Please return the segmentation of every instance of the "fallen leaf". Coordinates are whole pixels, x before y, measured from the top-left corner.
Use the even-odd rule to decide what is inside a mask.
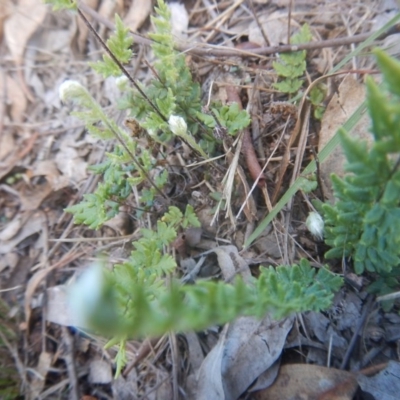
[[[155,372],[158,379],[159,385],[156,386],[154,391],[152,392],[147,396],[149,400],[159,400],[172,399],[174,398],[171,379],[169,374],[165,371],[157,368]]]
[[[272,366],[280,356],[288,334],[292,327],[295,318],[291,317],[280,321],[274,321],[267,315],[262,321],[252,317],[241,317],[225,327],[226,331],[220,338],[217,344],[206,357],[200,370],[198,384],[199,394],[198,399],[237,399],[255,380]]]
[[[87,177],[87,163],[83,158],[78,155],[77,149],[64,145],[56,155],[55,160],[58,169],[62,172],[64,176],[68,177],[71,182],[75,184],[79,183]]]
[[[134,398],[138,392],[138,375],[136,369],[133,367],[126,377],[121,374],[117,379],[113,379],[112,384],[113,399],[124,400],[130,400]]]
[[[260,30],[259,24],[255,21],[251,22],[249,26],[249,30],[248,34],[250,42],[258,44],[261,46],[276,46],[287,43],[288,35],[287,33],[288,29],[288,19],[287,12],[276,11],[271,14],[264,14],[259,17],[259,21],[265,35],[268,40],[268,44],[264,41],[264,36]],[[299,27],[299,24],[291,18],[291,27]]]
[[[330,141],[337,131],[347,120],[365,99],[365,89],[364,84],[358,82],[349,73],[338,88],[338,93],[333,96],[326,109],[321,124],[319,136],[318,152]],[[345,157],[341,147],[338,145],[325,162],[321,163],[320,168],[321,179],[324,187],[324,194],[329,200],[333,199],[332,187],[330,178],[331,172],[343,177],[344,169]],[[367,131],[370,123],[366,114],[352,131],[350,135],[361,139],[372,140],[372,135]]]
[[[137,31],[142,25],[148,16],[149,16],[152,9],[152,2],[147,0],[133,0],[127,13],[124,20],[125,25],[129,27],[133,31]]]
[[[30,213],[21,213],[14,218],[15,219],[10,220],[0,232],[0,241],[4,242],[10,240],[17,235],[17,234],[24,225],[29,218],[30,217]],[[0,253],[5,254],[9,251],[5,251],[3,252],[1,251],[2,245],[0,245]]]
[[[199,371],[197,393],[196,400],[225,399],[222,376],[222,363],[224,348],[224,340],[225,340],[229,325],[227,323],[221,333],[217,343],[208,354],[203,363]]]
[[[15,140],[11,131],[12,130],[3,130],[3,132],[0,138],[0,162],[6,159],[6,157],[12,154],[13,150],[15,150]],[[2,112],[1,115],[5,115]]]
[[[225,246],[219,246],[209,252],[213,252],[217,255],[218,263],[220,267],[225,280],[230,280],[236,276],[236,274],[240,274],[245,281],[250,281],[252,276],[249,267],[247,263],[241,256],[238,252],[237,247],[232,245],[227,245]]]
[[[70,309],[69,300],[69,291],[67,285],[60,285],[48,288],[46,292],[47,296],[46,298],[45,317],[47,321],[60,325],[65,326],[77,326],[77,320],[74,316]]]
[[[54,192],[64,188],[68,186],[70,180],[66,177],[61,175],[57,167],[55,162],[52,160],[45,160],[41,161],[34,166],[32,173],[32,177],[39,176],[44,176]]]
[[[181,40],[185,40],[187,37],[187,33],[189,22],[189,16],[184,4],[176,2],[171,3],[167,3],[171,13],[171,19],[172,33],[174,37],[177,41]]]
[[[22,121],[24,116],[25,111],[27,106],[27,99],[25,94],[19,83],[11,77],[7,75],[7,76],[0,77],[0,93],[5,95],[5,99],[3,100],[3,104],[9,108],[9,115],[12,121],[17,123]],[[0,149],[0,154],[3,154],[4,149]],[[4,145],[3,139],[0,147]],[[4,156],[2,155],[0,159]]]
[[[4,22],[5,20],[8,16],[9,15],[12,3],[10,0],[2,0],[0,3],[0,42],[2,41],[4,28]]]
[[[85,54],[86,44],[89,31],[89,29],[85,22],[80,18],[77,18],[77,44],[78,50],[81,54]],[[85,5],[92,9],[96,10],[98,5],[98,0],[82,0]],[[88,16],[90,22],[91,18],[91,17]]]
[[[281,367],[278,377],[274,384],[270,387],[261,391],[254,393],[255,400],[291,400],[296,399],[343,400],[351,400],[358,386],[355,376],[351,372],[328,368],[316,365],[304,364],[289,364]]]
[[[189,332],[184,335],[186,336],[185,337],[187,342],[189,353],[189,360],[191,367],[193,371],[198,371],[200,368],[204,360],[204,356],[199,339],[196,333],[194,332]]]
[[[253,392],[265,389],[271,386],[274,382],[279,372],[280,364],[280,359],[278,359],[272,366],[258,377],[256,381],[251,387],[248,392]]]
[[[48,7],[43,2],[35,0],[20,0],[14,9],[11,16],[6,21],[4,25],[4,30],[5,40],[14,61],[17,65],[21,65],[22,63],[24,51],[29,40],[33,34],[41,25],[48,11]]]
[[[29,326],[32,309],[31,304],[36,290],[39,285],[45,277],[57,268],[61,268],[71,262],[83,256],[86,253],[80,252],[75,253],[68,253],[60,260],[56,263],[47,268],[36,271],[29,280],[26,285],[24,303],[25,320],[26,326]]]
[[[19,162],[21,160],[28,154],[29,154],[32,149],[35,142],[38,137],[38,133],[36,132],[29,137],[23,142],[10,154],[9,154],[4,162],[0,163],[0,179],[1,179],[13,170],[13,169]]]
[[[50,369],[52,361],[52,355],[47,352],[42,352],[40,355],[37,367],[35,368],[35,372],[32,376],[32,380],[30,384],[31,398],[34,399],[40,398],[40,394],[44,387],[46,380],[47,375]]]
[[[357,380],[363,392],[368,393],[374,397],[374,399],[397,400],[399,398],[400,388],[400,363],[393,361],[389,361],[387,367],[374,376],[370,377],[360,374],[357,376]]]
[[[313,350],[312,346],[309,350],[308,357],[310,358],[314,357],[322,358],[321,363],[325,364],[327,360],[328,349],[331,345],[331,351],[332,355],[338,358],[342,358],[348,347],[348,342],[338,330],[335,324],[322,314],[311,311],[303,314],[303,319],[305,328],[308,334],[308,336],[317,338],[317,340],[325,346],[325,350],[319,349],[317,350],[322,352],[318,355],[315,351],[312,355]],[[353,319],[353,325],[357,324],[358,318]],[[352,310],[351,306],[348,310]],[[314,361],[318,361],[315,358]]]
[[[19,194],[20,199],[22,207],[22,210],[27,211],[33,211],[38,209],[42,203],[53,191],[53,189],[50,183],[47,181],[36,185],[32,187],[25,187]]]
[[[43,231],[43,226],[46,224],[52,225],[55,220],[55,213],[48,213],[46,218],[43,212],[39,212],[33,213],[28,210],[25,214],[24,212],[16,224],[12,223],[13,230],[11,229],[4,234],[2,230],[2,233],[7,237],[11,237],[7,240],[1,241],[0,248],[0,254],[5,254],[11,251],[22,241],[28,237],[36,233]],[[17,233],[13,236],[11,236],[12,231]]]
[[[109,362],[103,359],[99,359],[90,361],[89,372],[89,376],[88,378],[90,383],[97,384],[108,384],[112,382],[112,371],[111,366]]]
[[[264,254],[276,259],[282,258],[282,243],[280,243],[278,234],[274,230],[269,227],[269,228],[264,231],[258,238],[254,243],[254,247],[258,250],[259,254]]]
[[[0,273],[7,268],[11,269],[9,270],[11,271],[14,269],[17,264],[19,260],[19,255],[15,253],[10,253],[12,252],[5,254],[4,256],[0,258]]]

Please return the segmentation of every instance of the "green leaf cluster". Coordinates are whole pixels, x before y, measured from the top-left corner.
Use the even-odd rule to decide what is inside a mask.
[[[281,92],[292,94],[298,92],[303,83],[303,79],[299,78],[304,75],[306,68],[306,50],[280,54],[279,60],[273,63],[273,67],[278,75],[284,79],[279,82],[275,83],[274,87]],[[294,45],[309,42],[312,38],[311,32],[308,24],[304,24],[299,31],[291,37],[291,44]]]
[[[321,120],[325,110],[325,105],[324,107],[323,102],[326,96],[327,90],[326,86],[322,84],[317,84],[311,89],[310,94],[310,101],[313,106],[314,110],[314,117],[319,120]]]
[[[132,337],[163,334],[171,330],[176,332],[205,329],[212,324],[222,324],[240,315],[253,315],[261,318],[270,311],[277,319],[294,312],[323,309],[329,307],[334,291],[342,285],[342,280],[325,269],[314,270],[305,259],[299,265],[263,268],[258,278],[246,283],[238,277],[232,284],[219,281],[198,281],[191,285],[183,284],[179,278],[176,262],[169,251],[179,229],[200,225],[192,207],[188,205],[183,213],[178,207],[170,207],[167,213],[155,223],[155,229],[141,229],[141,238],[132,243],[133,249],[128,259],[124,262],[116,265],[110,270],[103,268],[99,281],[104,286],[97,289],[97,303],[90,305],[91,316],[87,320],[93,329],[115,337],[108,345],[119,344],[120,348],[116,361],[119,371],[126,361],[125,344],[127,338]],[[94,193],[85,195],[83,203],[70,207],[66,211],[73,213],[76,222],[86,224],[95,229],[117,213],[121,204],[132,192],[133,187],[140,185],[141,202],[150,207],[154,197],[155,189],[145,187],[146,174],[156,167],[151,153],[121,128],[106,114],[85,89],[76,82],[71,82],[63,89],[63,96],[72,100],[83,110],[74,114],[84,121],[89,132],[96,137],[104,140],[117,139],[119,143],[107,156],[106,161],[91,168],[104,178]],[[180,129],[187,125],[191,134],[195,135],[201,122],[212,129],[218,124],[201,113],[200,88],[193,80],[185,61],[184,55],[175,50],[171,29],[169,11],[163,0],[158,0],[157,17],[152,19],[156,31],[152,36],[154,53],[158,61],[154,65],[155,78],[145,86],[140,84],[146,94],[165,117],[178,116],[184,118],[185,122],[180,124]],[[172,132],[169,125],[136,90],[131,88],[121,103],[157,141],[172,139]],[[246,112],[240,110],[237,104],[221,107],[213,107],[213,111],[218,120],[232,135],[249,124],[250,120]],[[122,63],[128,62],[131,56],[130,47],[132,43],[120,19],[116,17],[116,33],[106,42]],[[93,66],[104,75],[117,75],[113,60],[104,57],[104,61]],[[157,187],[162,187],[168,179],[167,173],[162,173],[153,179]]]
[[[265,268],[257,280],[250,284],[246,284],[239,277],[231,285],[220,281],[199,281],[192,285],[182,285],[176,280],[171,280],[168,286],[159,287],[156,292],[157,296],[148,286],[131,282],[129,286],[131,302],[129,311],[125,308],[118,327],[118,333],[124,332],[128,336],[155,336],[163,334],[169,331],[179,332],[204,329],[214,324],[223,324],[241,315],[249,315],[261,318],[269,311],[277,318],[281,318],[295,312],[310,310],[318,311],[329,307],[333,296],[333,292],[339,289],[342,284],[342,280],[325,269],[321,269],[317,274],[304,259],[300,265]]]
[[[227,133],[233,136],[237,134],[241,130],[247,127],[251,123],[250,117],[246,110],[240,110],[238,103],[234,102],[227,105],[219,105],[215,107],[210,107],[214,115],[211,115],[202,113],[198,113],[197,116],[206,126],[212,129],[217,129],[217,123],[226,129]]]
[[[94,193],[84,195],[84,200],[80,203],[66,209],[67,212],[73,213],[75,222],[79,224],[85,224],[93,229],[97,229],[106,221],[118,214],[120,205],[132,192],[133,187],[141,184],[146,181],[148,173],[154,169],[156,161],[152,156],[150,150],[141,145],[106,114],[85,88],[77,84],[72,84],[67,92],[67,96],[71,96],[74,102],[85,110],[72,113],[83,121],[89,133],[96,138],[107,140],[116,138],[124,143],[115,146],[113,151],[106,154],[107,159],[104,163],[91,167],[94,172],[103,175],[103,182],[99,184]],[[154,199],[156,189],[152,186],[149,190],[144,189],[141,200],[145,206],[151,206]],[[155,183],[158,188],[162,188],[167,181],[168,175],[165,169],[160,175],[155,178]]]
[[[183,285],[174,277],[176,265],[172,257],[162,252],[164,247],[175,239],[175,229],[170,222],[158,221],[157,230],[143,230],[143,237],[133,244],[135,248],[127,262],[115,266],[111,274],[107,273],[107,287],[114,289],[115,310],[112,314],[118,316],[111,331],[107,327],[107,334],[114,334],[118,338],[153,336],[164,334],[169,331],[179,332],[204,329],[213,324],[223,324],[241,315],[255,316],[261,318],[269,311],[276,318],[281,318],[295,312],[310,310],[319,311],[329,307],[334,293],[342,286],[342,279],[323,268],[317,270],[311,267],[306,259],[301,260],[299,265],[261,268],[260,276],[246,284],[239,276],[233,283],[199,280],[192,285]],[[176,219],[178,213],[176,209],[170,209],[168,216],[164,216],[163,220],[174,221],[178,224],[183,223]],[[105,332],[101,325],[91,327]]]
[[[133,54],[131,48],[133,43],[133,39],[131,35],[129,35],[129,29],[125,27],[120,17],[116,13],[115,18],[115,32],[107,41],[107,46],[121,64],[127,64],[131,59]],[[108,54],[104,54],[103,57],[103,61],[98,61],[95,63],[89,63],[90,66],[97,72],[106,78],[110,76],[120,76],[121,72],[120,68]]]
[[[197,133],[199,125],[196,120],[196,115],[201,109],[200,94],[200,85],[193,81],[189,68],[186,64],[185,55],[175,50],[175,41],[171,32],[170,12],[168,7],[163,0],[159,0],[156,9],[157,16],[151,18],[156,32],[148,34],[154,41],[152,48],[157,61],[153,65],[155,77],[142,89],[146,94],[156,105],[166,118],[172,115],[182,116],[187,122],[189,131],[193,136]],[[120,108],[128,108],[132,116],[138,120],[145,129],[152,133],[153,138],[161,142],[165,142],[173,137],[172,133],[169,131],[167,122],[160,117],[140,94],[132,88],[120,103]]]
[[[325,231],[326,243],[332,247],[325,255],[329,258],[352,256],[354,263],[354,269],[359,275],[365,270],[379,274],[382,278],[382,289],[385,283],[394,284],[400,275],[400,172],[399,168],[400,140],[400,63],[380,50],[375,50],[377,61],[383,76],[383,85],[378,85],[369,77],[367,81],[367,104],[372,123],[371,128],[374,141],[370,144],[354,139],[342,129],[340,133],[341,143],[347,159],[346,171],[349,173],[342,179],[333,174],[332,180],[336,201],[334,205],[325,204],[323,208],[325,219]]]
[[[62,10],[67,9],[65,10],[71,9],[75,9],[77,8],[77,4],[76,0],[45,0],[43,1],[47,4],[51,4],[54,11]]]

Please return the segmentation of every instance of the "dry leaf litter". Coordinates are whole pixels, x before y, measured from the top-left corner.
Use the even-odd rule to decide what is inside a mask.
[[[399,392],[400,317],[395,313],[384,313],[371,302],[364,290],[366,283],[349,273],[346,286],[336,295],[333,307],[325,314],[310,312],[280,321],[243,317],[224,327],[214,327],[202,332],[128,342],[128,366],[122,376],[113,379],[115,349],[104,350],[105,339],[81,334],[72,328],[74,316],[68,313],[65,288],[69,280],[103,250],[110,251],[112,262],[124,260],[130,252],[129,244],[140,229],[126,211],[96,232],[74,225],[63,209],[93,190],[97,181],[87,170],[88,165],[101,162],[109,147],[89,136],[80,121],[70,115],[71,107],[60,102],[57,88],[66,79],[78,79],[121,125],[125,116],[114,106],[119,94],[112,79],[103,80],[92,72],[86,62],[99,59],[102,50],[85,25],[71,12],[53,12],[38,0],[3,0],[0,4],[1,73],[0,78],[0,226],[1,343],[0,376],[15,388],[15,398],[38,399],[289,399],[363,399],[366,392],[376,399],[396,399]],[[260,165],[267,163],[264,175],[274,203],[299,173],[294,160],[305,166],[316,149],[321,148],[364,99],[363,74],[340,75],[327,80],[331,97],[321,124],[301,114],[271,87],[276,78],[271,65],[276,56],[242,57],[213,56],[214,47],[203,53],[190,52],[199,44],[229,48],[248,45],[273,46],[287,43],[288,25],[293,31],[306,21],[311,27],[314,42],[375,31],[399,11],[395,1],[298,1],[278,0],[228,1],[189,0],[170,4],[175,35],[180,46],[187,46],[187,60],[195,76],[201,83],[205,104],[211,87],[212,98],[227,101],[227,86],[234,85],[251,104],[252,138]],[[245,239],[267,212],[268,207],[261,193],[254,192],[237,221],[232,217],[245,201],[245,196],[236,193],[230,200],[231,213],[221,211],[214,225],[210,227],[215,203],[209,198],[210,191],[223,191],[220,183],[228,165],[222,164],[205,183],[201,168],[191,170],[185,167],[194,160],[190,149],[184,147],[180,154],[171,153],[169,163],[180,166],[169,188],[174,200],[194,204],[204,230],[187,232],[176,246],[185,280],[190,281],[199,277],[230,279],[237,273],[247,279],[259,265],[291,264],[303,256],[312,260],[315,266],[321,266],[323,249],[306,230],[304,223],[308,210],[302,196],[296,196],[290,209],[284,209],[249,250],[240,253]],[[98,12],[92,20],[101,36],[106,38],[115,12],[119,13],[131,30],[145,35],[152,28],[148,20],[154,5],[148,0],[84,0],[82,5]],[[311,81],[324,74],[344,58],[356,45],[308,51],[308,68]],[[152,54],[148,46],[136,44],[132,70],[140,82],[149,79],[151,71],[143,60],[152,61]],[[327,198],[332,196],[327,177],[332,172],[342,173],[342,156],[338,151],[320,169]],[[247,175],[245,165],[239,162],[236,183],[247,193],[252,184]],[[369,56],[351,59],[346,67],[354,70],[374,68]],[[368,121],[362,121],[355,134],[364,135]],[[391,50],[396,55],[397,34],[386,40],[395,45]],[[333,266],[340,273],[342,265]],[[196,255],[202,253],[201,263]]]

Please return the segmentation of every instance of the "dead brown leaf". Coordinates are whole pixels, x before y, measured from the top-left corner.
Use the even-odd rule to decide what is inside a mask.
[[[7,240],[2,240],[0,246],[0,254],[5,254],[11,251],[22,241],[28,237],[43,230],[43,226],[48,223],[48,220],[42,212],[38,212],[34,213],[27,211],[18,218],[16,222],[11,221],[5,229],[1,233],[3,237],[8,238]]]
[[[35,374],[33,374],[33,379],[30,386],[31,392],[31,398],[36,399],[40,398],[40,394],[44,387],[46,380],[47,375],[50,369],[52,362],[52,355],[47,352],[42,352],[40,355],[37,367],[35,369]]]
[[[127,13],[124,19],[124,23],[133,31],[137,31],[142,25],[148,16],[149,16],[152,9],[152,3],[147,0],[133,0]]]
[[[357,380],[360,386],[363,391],[368,393],[376,399],[394,400],[398,399],[400,391],[400,363],[393,361],[389,361],[387,367],[374,376],[370,377],[360,374],[357,376]]]
[[[236,399],[262,374],[272,366],[280,356],[288,334],[292,327],[294,319],[290,318],[279,321],[274,321],[267,315],[262,321],[252,317],[241,317],[225,327],[217,344],[206,357],[199,372],[197,400],[216,399]]]
[[[289,400],[297,398],[312,400],[351,400],[358,386],[355,376],[350,372],[314,365],[300,364],[282,365],[276,382],[272,386],[264,390],[255,393],[255,400]]]
[[[77,21],[77,43],[78,51],[82,54],[86,53],[85,52],[86,44],[89,31],[89,29],[85,22],[80,18],[78,18]],[[98,4],[98,0],[83,0],[84,5],[85,4],[89,7],[93,9],[97,9]]]
[[[24,302],[24,307],[26,326],[29,326],[31,315],[31,303],[36,290],[46,276],[56,269],[61,268],[76,259],[83,256],[86,253],[82,252],[78,252],[76,253],[68,253],[60,260],[56,263],[47,268],[36,271],[34,275],[30,278],[26,286]]]
[[[20,199],[22,207],[22,210],[27,211],[33,211],[38,209],[42,203],[53,191],[53,189],[50,183],[46,181],[46,182],[36,185],[32,187],[25,187],[19,194]]]
[[[25,94],[19,83],[9,75],[5,76],[4,75],[0,77],[0,90],[1,96],[5,95],[4,104],[9,107],[9,115],[12,121],[17,123],[22,121],[27,104],[27,99]],[[0,155],[5,150],[0,150]],[[1,143],[1,147],[4,145]]]
[[[5,40],[15,63],[21,66],[23,59],[23,55],[25,51],[27,43],[33,34],[41,25],[48,11],[48,6],[43,3],[43,2],[35,0],[20,0],[17,5],[15,5],[9,18],[5,21],[4,28]]]
[[[15,267],[17,264],[19,260],[19,258],[18,254],[9,252],[2,257],[0,257],[0,273],[7,268],[8,268],[12,271]]]
[[[269,43],[265,43],[264,37],[257,22],[253,21],[249,26],[249,41],[260,45],[261,46],[277,46],[283,43],[287,43],[288,35],[288,15],[286,11],[277,11],[270,14],[264,14],[259,17],[259,21]],[[291,27],[298,27],[299,25],[292,17],[291,22]]]
[[[21,148],[16,145],[13,152],[7,156],[4,162],[0,163],[0,179],[7,175],[18,163],[22,159],[31,151],[36,140],[38,136],[38,133],[33,133],[30,137],[23,142]]]
[[[15,148],[15,140],[11,130],[4,130],[0,140],[0,162],[12,153]]]
[[[11,0],[2,0],[0,3],[0,42],[2,41],[4,28],[4,22],[8,16],[10,12],[10,9],[12,4]]]
[[[347,120],[365,99],[365,87],[363,83],[360,83],[349,74],[342,82],[338,89],[338,94],[335,93],[328,105],[323,117],[319,137],[318,152],[331,140],[337,131]],[[341,147],[337,146],[326,161],[320,165],[321,178],[324,188],[324,193],[329,200],[333,200],[333,195],[330,180],[330,174],[335,173],[341,177],[344,172],[345,157]],[[366,114],[353,130],[351,135],[365,140],[371,140],[372,136],[368,133],[369,119]]]
[[[78,151],[73,147],[68,146],[66,141],[65,144],[61,147],[60,151],[56,154],[55,161],[58,169],[62,172],[64,176],[69,178],[70,182],[76,184],[80,182],[87,177],[87,162],[83,160],[83,158],[79,156]]]

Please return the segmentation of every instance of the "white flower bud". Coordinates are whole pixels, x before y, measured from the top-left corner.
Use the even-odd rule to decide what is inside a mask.
[[[187,125],[185,121],[182,117],[173,115],[171,115],[168,121],[170,130],[176,135],[179,136],[185,136],[187,133]]]
[[[315,212],[310,212],[308,216],[306,221],[306,225],[308,229],[316,239],[321,240],[323,239],[324,222],[323,219],[319,213]]]
[[[65,102],[69,100],[73,100],[78,97],[87,92],[85,88],[77,81],[73,80],[65,80],[59,87],[59,96],[62,101]]]
[[[98,306],[101,302],[104,289],[104,277],[102,267],[99,263],[95,263],[84,271],[78,278],[76,282],[71,287],[69,293],[69,303],[76,319],[77,326],[84,328],[88,327],[90,319]]]
[[[127,84],[128,82],[128,78],[124,75],[118,76],[120,77],[115,78],[115,83],[117,87],[120,91],[125,91],[126,89]]]

